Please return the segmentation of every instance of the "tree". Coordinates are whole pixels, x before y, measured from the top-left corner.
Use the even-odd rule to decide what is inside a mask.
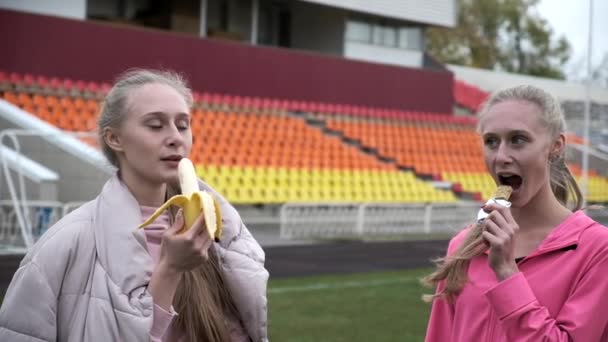
[[[427,51],[433,56],[443,63],[454,64],[561,79],[566,78],[562,69],[569,58],[571,53],[570,43],[563,37],[556,38],[547,21],[539,16],[535,9],[540,0],[460,0],[457,28],[428,28],[427,33]]]
[[[608,51],[598,64],[592,65],[591,78],[591,84],[600,86],[608,89]],[[568,79],[575,82],[584,83],[588,79],[587,62],[586,57],[581,57],[570,63],[568,70]]]
[[[592,72],[592,82],[604,88],[608,88],[608,51],[603,57],[600,63],[596,66]]]

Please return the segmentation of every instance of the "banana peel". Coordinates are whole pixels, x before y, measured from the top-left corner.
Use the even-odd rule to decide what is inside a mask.
[[[199,189],[197,176],[193,163],[187,158],[182,158],[178,165],[178,172],[181,194],[173,196],[154,212],[150,217],[140,224],[138,228],[143,228],[152,223],[159,216],[172,205],[181,207],[184,219],[184,226],[179,233],[183,233],[189,230],[199,215],[203,214],[208,234],[212,240],[219,242],[222,234],[222,225],[220,205],[217,201],[209,192]]]

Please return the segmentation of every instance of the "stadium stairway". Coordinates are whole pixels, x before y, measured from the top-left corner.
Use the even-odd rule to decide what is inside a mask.
[[[397,170],[404,172],[412,172],[418,180],[429,183],[438,189],[444,191],[449,191],[453,193],[455,197],[464,200],[469,200],[480,201],[482,196],[477,192],[464,191],[461,186],[457,183],[443,181],[436,175],[416,171],[415,166],[400,164],[394,156],[383,154],[377,147],[367,144],[357,137],[350,136],[344,131],[330,125],[325,117],[307,112],[297,111],[293,114],[300,117],[310,126],[316,128],[322,131],[325,135],[338,137],[345,144],[356,147],[363,153],[373,156],[381,163],[389,165]]]

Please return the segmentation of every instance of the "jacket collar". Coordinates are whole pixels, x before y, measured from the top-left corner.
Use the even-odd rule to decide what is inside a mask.
[[[113,282],[120,287],[124,294],[140,286],[144,286],[149,283],[154,267],[154,262],[147,250],[147,244],[144,231],[136,228],[143,222],[140,205],[127,187],[115,173],[106,183],[97,199],[97,205],[95,209],[94,224],[97,251],[100,262]],[[200,188],[211,192],[220,203],[222,215],[223,234],[219,245],[227,249],[238,236],[240,227],[240,219],[234,208],[221,196],[207,184],[199,180]]]
[[[578,245],[582,234],[584,231],[596,222],[586,215],[583,211],[579,210],[570,215],[561,223],[552,230],[535,251],[531,253],[530,257]]]
[[[146,238],[144,232],[136,228],[143,220],[141,216],[141,211],[138,203],[124,183],[114,174],[104,186],[98,198],[93,222],[96,239],[96,246],[99,260],[110,278],[124,293],[129,293],[134,289],[148,284],[150,280],[154,266],[153,261],[147,250]]]
[[[577,246],[581,236],[584,231],[596,222],[587,216],[583,211],[579,210],[571,214],[562,222],[554,228],[534,251],[529,255],[524,258],[526,259],[547,253],[570,247]],[[489,254],[489,249],[485,249],[484,254]]]

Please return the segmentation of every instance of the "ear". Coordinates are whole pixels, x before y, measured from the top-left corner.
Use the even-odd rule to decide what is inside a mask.
[[[550,159],[553,159],[561,155],[563,155],[564,150],[566,146],[566,142],[565,135],[561,132],[556,139],[551,143],[550,152],[550,156],[549,154]]]
[[[116,152],[121,152],[123,151],[122,142],[120,137],[117,133],[115,129],[110,127],[106,127],[103,132],[103,136],[104,140],[109,147]]]

